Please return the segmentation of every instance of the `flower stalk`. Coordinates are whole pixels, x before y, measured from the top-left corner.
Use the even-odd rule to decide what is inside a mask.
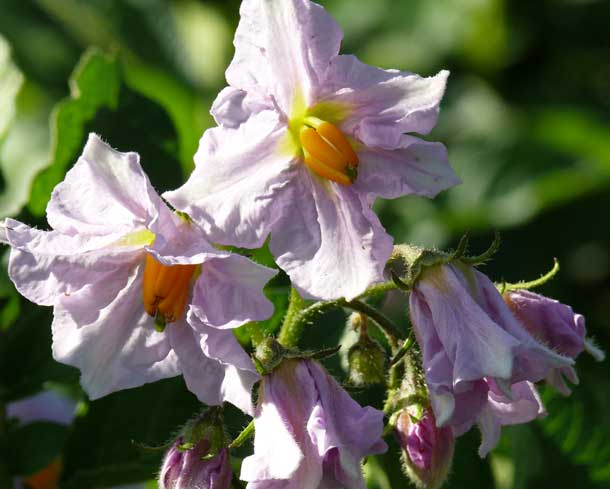
[[[254,420],[251,420],[250,422],[228,446],[229,450],[234,449],[239,447],[254,435],[255,429]]]
[[[299,315],[304,308],[305,304],[303,300],[296,289],[291,288],[289,304],[283,324],[278,339],[280,343],[287,348],[296,347],[303,333],[306,323],[306,322],[298,320]]]
[[[317,316],[337,308],[346,308],[363,313],[376,322],[386,336],[393,350],[396,350],[397,340],[407,337],[402,331],[394,325],[392,321],[376,309],[362,301],[362,299],[379,297],[392,290],[399,289],[395,281],[390,281],[377,284],[370,287],[363,293],[351,301],[343,299],[320,301],[314,303],[306,307],[305,302],[295,289],[291,289],[289,306],[278,337],[279,343],[288,348],[296,347],[307,325],[313,321]]]

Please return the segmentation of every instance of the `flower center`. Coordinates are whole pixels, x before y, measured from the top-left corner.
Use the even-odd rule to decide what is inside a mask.
[[[190,283],[198,265],[164,265],[157,261],[151,254],[147,254],[144,272],[143,293],[144,306],[147,313],[156,318],[155,325],[162,330],[165,324],[176,321],[181,318],[184,312],[190,289]]]
[[[319,118],[310,116],[305,118],[299,132],[299,138],[303,152],[305,164],[318,175],[343,185],[351,185],[357,177],[358,158],[346,136],[334,125]]]

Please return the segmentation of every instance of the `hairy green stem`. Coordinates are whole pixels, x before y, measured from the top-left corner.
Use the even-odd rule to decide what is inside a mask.
[[[246,441],[254,435],[255,431],[254,420],[252,420],[240,433],[230,444],[227,448],[232,449],[239,447]]]
[[[390,362],[390,366],[393,366],[401,360],[404,356],[411,348],[415,342],[415,338],[411,330],[411,332],[408,337],[404,342],[402,346],[399,348],[397,352],[393,352],[394,355]]]
[[[289,348],[297,346],[306,325],[303,321],[299,321],[299,316],[303,309],[305,304],[296,289],[292,288],[291,291],[289,304],[278,339],[279,343],[285,347]]]
[[[377,309],[359,300],[355,300],[351,301],[342,301],[342,306],[363,313],[371,319],[374,320],[384,333],[393,351],[397,348],[397,340],[405,338],[405,336],[401,330],[397,328],[391,320],[387,316]]]
[[[366,298],[372,298],[377,297],[386,293],[392,290],[398,289],[397,285],[391,279],[390,281],[377,284],[370,287],[362,294],[355,298],[359,300]]]
[[[257,322],[251,322],[246,325],[246,329],[251,339],[252,343],[254,347],[258,346],[264,339],[265,337],[260,327]]]
[[[278,339],[281,344],[288,348],[297,346],[300,339],[307,325],[312,322],[315,317],[336,308],[347,308],[363,313],[376,322],[385,334],[391,346],[395,347],[397,339],[402,339],[406,336],[382,313],[360,300],[364,298],[379,296],[389,291],[397,289],[397,285],[392,281],[373,285],[351,302],[343,299],[316,302],[308,307],[304,307],[305,303],[296,290],[291,289],[290,302]]]

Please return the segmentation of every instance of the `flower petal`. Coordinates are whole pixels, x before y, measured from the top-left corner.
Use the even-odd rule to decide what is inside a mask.
[[[348,117],[342,122],[342,129],[368,146],[389,149],[399,148],[403,133],[413,132],[426,135],[436,124],[439,111],[439,105],[444,93],[449,72],[443,70],[433,77],[425,78],[412,73],[395,70],[384,70],[364,64],[353,55],[342,55],[334,58],[327,74],[326,84],[329,90],[336,93],[325,96],[326,100],[349,108]]]
[[[73,294],[88,284],[101,280],[107,275],[119,269],[134,263],[141,257],[142,246],[126,246],[119,244],[121,236],[115,234],[103,236],[95,236],[78,234],[73,236],[62,234],[56,231],[39,231],[12,219],[6,219],[0,223],[1,236],[0,240],[11,246],[9,266],[9,274],[17,289],[21,294],[38,305],[53,305],[56,299],[65,294]]]
[[[316,401],[316,392],[313,380],[309,375],[306,368],[292,368],[288,366],[295,361],[285,362],[270,375],[264,378],[255,420],[255,429],[254,454],[243,460],[240,478],[246,481],[266,481],[276,479],[285,479],[285,485],[278,486],[287,489],[293,487],[316,487],[317,484],[309,486],[290,485],[287,480],[295,480],[299,468],[307,462],[308,472],[314,473],[314,479],[320,480],[322,471],[314,454],[310,453],[310,445],[306,443],[305,423]],[[312,454],[315,458],[311,459]]]
[[[80,368],[82,374],[81,384],[92,400],[116,391],[137,386],[179,374],[176,357],[165,334],[155,331],[153,320],[144,310],[141,289],[143,266],[132,267],[124,267],[102,281],[85,287],[73,295],[60,297],[55,306],[53,325],[53,356],[57,361]]]
[[[314,380],[319,397],[319,401],[312,411],[307,424],[307,429],[312,441],[317,448],[319,456],[324,458],[326,472],[328,468],[335,479],[350,489],[356,489],[364,486],[360,463],[361,459],[367,455],[383,453],[388,449],[382,439],[383,425],[383,413],[371,407],[362,407],[348,395],[346,391],[315,362],[304,362]]]
[[[38,421],[48,421],[64,425],[70,425],[75,416],[76,401],[72,399],[59,394],[55,391],[47,390],[38,393],[32,396],[8,403],[6,407],[6,414],[9,418],[14,417],[18,419],[21,424],[26,424]]]
[[[494,387],[494,382],[491,380],[488,403],[482,413],[478,423],[482,434],[482,442],[478,452],[481,457],[485,457],[499,442],[501,427],[507,425],[512,425],[526,423],[540,417],[544,417],[546,413],[538,392],[533,384],[529,382],[518,382],[511,386],[513,400],[509,399]]]
[[[178,362],[188,388],[203,402],[209,405],[218,405],[227,400],[248,414],[253,414],[251,398],[252,387],[259,377],[250,358],[237,341],[232,331],[219,330],[208,326],[201,322],[193,312],[189,310],[186,324],[174,323],[167,326],[171,344],[178,357]]]
[[[212,105],[210,112],[217,124],[230,128],[236,128],[244,122],[251,116],[264,110],[274,110],[274,106],[271,100],[266,100],[256,96],[243,90],[231,87],[225,87],[217,96]]]
[[[243,0],[240,10],[241,18],[234,39],[235,55],[226,73],[226,78],[230,86],[256,94],[263,98],[272,97],[285,114],[290,114],[296,97],[303,97],[306,105],[310,105],[320,84],[324,79],[326,70],[332,58],[337,55],[343,35],[338,25],[321,6],[307,0]]]
[[[547,377],[552,369],[568,367],[574,364],[574,360],[559,353],[537,341],[518,321],[508,307],[492,282],[482,273],[473,269],[473,280],[476,285],[478,299],[481,305],[488,313],[495,323],[501,326],[505,331],[518,340],[519,344],[515,351],[515,359],[511,382],[515,383],[526,380],[532,382],[537,382]]]
[[[285,207],[294,203],[282,193],[294,174],[291,165],[294,156],[282,147],[282,143],[289,140],[287,128],[279,119],[276,112],[264,111],[254,116],[236,129],[217,127],[205,132],[195,158],[197,166],[187,182],[179,189],[164,194],[165,198],[176,208],[186,213],[203,228],[212,242],[254,248],[262,246],[272,226],[279,218]]]
[[[269,318],[273,313],[273,305],[262,292],[265,285],[278,271],[257,264],[245,257],[234,253],[225,257],[212,259],[206,262],[202,268],[202,273],[197,282],[194,290],[193,311],[203,322],[211,326],[222,328],[234,328],[251,321],[257,321]]]
[[[301,166],[293,198],[300,203],[287,208],[282,218],[273,229],[270,248],[279,266],[288,273],[294,285],[305,297],[323,299],[334,299],[342,297],[353,299],[371,285],[383,280],[383,268],[392,251],[392,239],[385,231],[363,196],[353,189],[318,179],[305,168]]]
[[[364,193],[368,193],[375,197],[381,197],[390,199],[412,194],[432,198],[442,191],[462,183],[449,164],[446,148],[440,143],[429,142],[405,135],[402,140],[400,149],[389,150],[378,148],[366,148],[358,153],[360,163],[358,169],[358,177],[354,184],[354,188]]]
[[[122,153],[114,150],[96,135],[91,133],[81,156],[75,165],[66,175],[64,181],[56,186],[47,208],[47,219],[52,228],[67,234],[91,234],[96,235],[129,233],[139,228],[146,227],[157,217],[160,209],[166,207],[154,190],[139,163],[139,156],[135,153]]]

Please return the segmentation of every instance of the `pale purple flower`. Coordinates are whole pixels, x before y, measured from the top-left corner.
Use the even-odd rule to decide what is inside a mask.
[[[192,448],[188,450],[181,450],[177,447],[183,443],[183,439],[179,438],[168,451],[165,456],[159,477],[159,489],[230,489],[232,473],[228,449],[222,448],[213,458],[202,460],[202,457],[208,455],[211,445],[207,439],[202,439]]]
[[[202,402],[213,405],[228,400],[247,412],[251,411],[250,390],[259,377],[249,357],[238,344],[230,329],[249,321],[264,319],[272,313],[273,307],[261,290],[274,272],[243,257],[213,248],[197,227],[174,214],[155,192],[140,165],[138,154],[116,152],[92,133],[79,160],[55,189],[47,208],[47,219],[53,230],[41,231],[11,219],[0,222],[0,240],[11,245],[9,273],[19,292],[36,304],[54,306],[53,333],[53,355],[56,360],[81,369],[81,383],[92,399],[123,389],[134,387],[182,373],[188,386]],[[155,316],[168,324],[163,332],[155,330]]]
[[[420,419],[413,419],[408,410],[403,410],[399,415],[396,423],[395,432],[403,452],[403,459],[407,473],[417,486],[427,489],[435,489],[441,487],[446,479],[451,466],[455,444],[455,440],[452,428],[447,426],[440,428],[436,426],[436,420],[431,409],[425,409]]]
[[[61,395],[53,391],[46,390],[31,396],[8,403],[6,407],[6,417],[18,419],[21,424],[26,424],[38,421],[47,421],[65,425],[71,425],[75,415],[76,402],[72,399]]]
[[[425,271],[414,287],[410,297],[410,308],[413,327],[423,354],[423,365],[431,403],[439,426],[452,425],[459,435],[478,422],[483,411],[498,400],[499,392],[511,401],[517,400],[525,387],[519,387],[519,393],[513,392],[515,385],[526,381],[536,382],[545,378],[553,369],[571,366],[573,360],[558,353],[537,341],[515,318],[494,285],[485,275],[466,265],[456,263],[431,267]],[[521,413],[522,403],[513,405]]]
[[[338,54],[343,35],[338,25],[320,5],[306,0],[243,0],[240,11],[241,19],[235,35],[235,55],[226,73],[229,86],[220,92],[211,110],[219,127],[205,131],[195,158],[196,169],[183,187],[164,196],[175,206],[201,224],[214,242],[252,248],[260,247],[271,234],[270,248],[279,266],[287,272],[295,286],[305,298],[355,298],[370,285],[383,280],[383,268],[392,251],[392,240],[370,208],[376,197],[395,198],[409,193],[430,197],[460,182],[448,163],[446,149],[442,144],[423,140],[405,133],[426,134],[435,126],[448,74],[445,70],[428,79],[415,74],[366,66],[353,56]]]
[[[241,479],[249,482],[248,489],[304,489],[331,488],[364,489],[361,467],[361,461],[364,456],[383,452],[388,448],[381,438],[383,427],[383,413],[370,407],[362,407],[348,395],[338,383],[324,371],[317,362],[309,360],[285,360],[277,369],[263,379],[255,419],[254,454],[244,459],[241,472]]]
[[[604,353],[586,338],[585,318],[581,315],[574,312],[571,307],[550,298],[525,290],[505,292],[504,298],[512,312],[525,328],[539,341],[561,354],[574,359],[584,350],[590,353],[596,360],[600,361],[604,359]],[[569,395],[571,391],[566,382],[564,376],[574,384],[578,384],[579,380],[575,370],[571,365],[551,370],[546,380],[564,395]]]

